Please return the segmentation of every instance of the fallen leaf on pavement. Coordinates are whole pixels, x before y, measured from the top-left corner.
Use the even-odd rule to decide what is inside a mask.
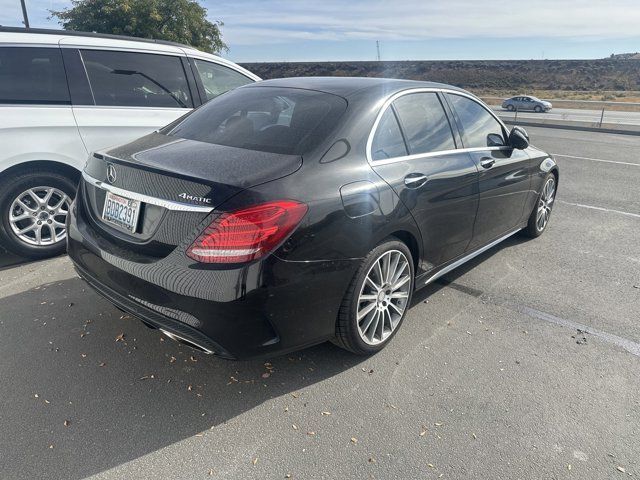
[[[294,430],[298,430],[298,426],[294,424],[293,423],[292,427]]]
[[[322,413],[321,411],[321,415],[326,416],[330,416],[331,414],[331,412],[327,411],[323,411]]]
[[[620,466],[617,466],[617,470],[623,473],[625,473],[625,468]]]
[[[252,464],[255,465],[257,464],[258,460],[258,458],[256,457],[252,460]]]
[[[357,438],[353,437],[352,436],[351,441],[353,444],[357,444],[358,441]]]
[[[71,422],[69,420],[65,420],[63,423],[65,427],[66,427],[70,426]]]
[[[427,434],[427,430],[426,426],[423,425],[419,434],[420,437],[422,437],[426,435]]]
[[[307,434],[307,435],[312,436],[316,435],[316,432],[312,431],[308,431]]]
[[[266,379],[267,378],[271,377],[270,376],[270,373],[266,372],[262,374],[261,377]]]
[[[155,378],[154,374],[149,374],[151,375],[146,375],[140,378],[140,380],[153,379]]]
[[[124,341],[125,334],[123,333],[121,333],[115,337],[115,342]]]

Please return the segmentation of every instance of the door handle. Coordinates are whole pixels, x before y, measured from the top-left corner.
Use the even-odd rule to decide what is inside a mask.
[[[428,180],[428,176],[418,173],[413,173],[406,176],[404,180],[405,186],[408,188],[418,188],[425,184]]]
[[[483,168],[488,169],[492,167],[495,163],[495,159],[487,157],[481,159],[480,164]]]

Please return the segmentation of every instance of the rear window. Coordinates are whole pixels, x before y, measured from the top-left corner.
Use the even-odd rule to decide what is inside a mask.
[[[6,47],[0,47],[0,103],[9,104],[70,104],[69,94],[60,48]]]
[[[266,152],[299,155],[316,147],[332,130],[346,109],[348,103],[343,98],[327,93],[300,89],[267,87],[251,87],[233,90],[213,99],[189,115],[181,122],[165,133],[181,138],[222,145]]]

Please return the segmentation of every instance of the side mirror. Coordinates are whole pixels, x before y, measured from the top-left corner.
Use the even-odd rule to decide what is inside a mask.
[[[529,145],[529,137],[526,131],[522,127],[514,126],[509,135],[509,146],[516,149],[522,150],[526,149]]]

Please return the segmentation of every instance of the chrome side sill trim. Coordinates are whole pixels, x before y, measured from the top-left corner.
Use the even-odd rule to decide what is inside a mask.
[[[451,271],[488,250],[499,243],[513,235],[523,228],[518,228],[486,245],[477,250],[474,251],[444,268],[426,280],[425,285],[426,285],[436,280]]]
[[[117,195],[146,203],[155,205],[174,211],[193,212],[210,213],[213,209],[213,207],[188,204],[159,198],[122,189],[98,180],[92,177],[83,171],[82,175],[84,180],[98,188],[105,190]]]

